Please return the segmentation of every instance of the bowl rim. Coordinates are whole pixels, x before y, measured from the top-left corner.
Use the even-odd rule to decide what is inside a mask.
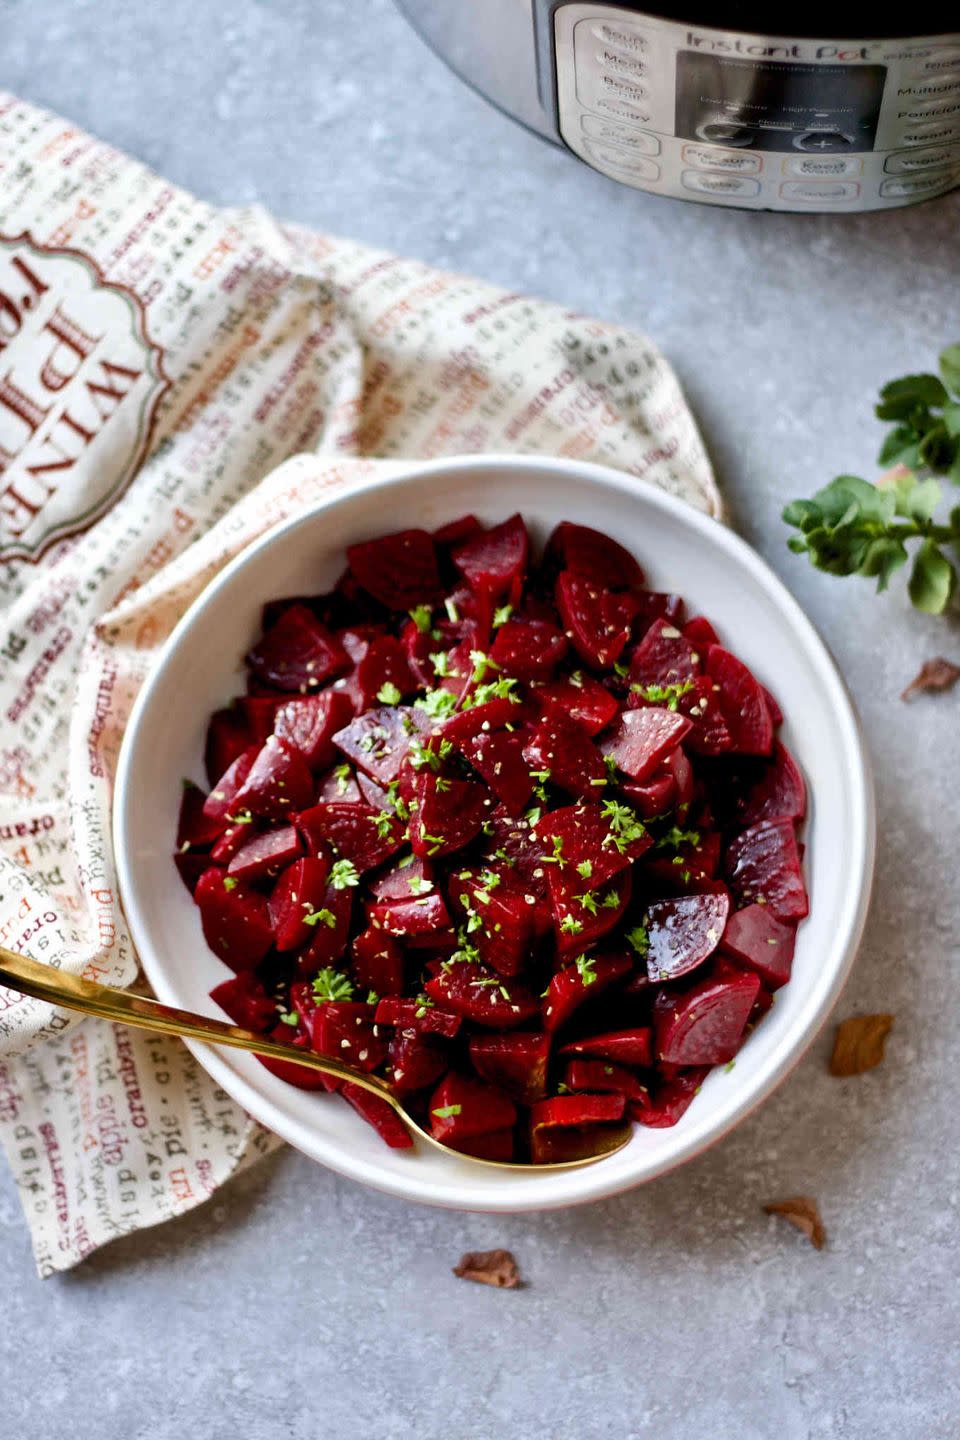
[[[469,1178],[456,1194],[436,1195],[423,1177],[377,1174],[377,1167],[333,1144],[333,1150],[294,1115],[286,1114],[231,1062],[232,1054],[198,1042],[185,1042],[202,1066],[229,1095],[265,1127],[330,1170],[395,1197],[449,1209],[504,1213],[546,1210],[588,1203],[625,1191],[667,1173],[710,1148],[750,1115],[793,1071],[822,1030],[849,976],[865,926],[872,888],[876,846],[876,813],[872,769],[859,716],[835,659],[804,610],[765,560],[729,527],[674,496],[623,471],[591,462],[539,456],[490,453],[419,461],[390,461],[389,470],[349,482],[265,531],[230,560],[200,592],[164,642],[136,698],[124,732],[116,772],[112,811],[114,850],[121,903],[140,962],[157,998],[169,1004],[183,1003],[167,975],[138,902],[129,841],[137,736],[177,648],[218,594],[259,553],[367,491],[392,491],[419,479],[518,472],[538,477],[561,474],[589,485],[602,485],[672,516],[722,550],[757,582],[786,620],[818,670],[841,738],[851,786],[850,850],[844,857],[851,879],[834,933],[832,966],[825,966],[806,998],[779,1050],[769,1057],[725,1114],[677,1129],[677,1144],[669,1154],[648,1159],[629,1175],[607,1169],[603,1161],[584,1169],[551,1173],[538,1180],[535,1192],[471,1199]]]

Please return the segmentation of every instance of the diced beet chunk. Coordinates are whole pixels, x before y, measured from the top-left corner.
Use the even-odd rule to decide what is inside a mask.
[[[251,837],[237,852],[229,862],[228,874],[251,882],[279,874],[280,870],[294,861],[301,854],[301,842],[295,827],[287,825]]]
[[[468,514],[451,521],[447,522],[433,532],[433,539],[439,545],[454,545],[474,537],[482,532],[483,528],[476,516],[472,514]]]
[[[419,777],[415,791],[416,807],[411,820],[411,845],[416,855],[427,858],[445,855],[462,848],[476,836],[492,805],[486,786],[469,781],[448,779],[427,772]]]
[[[632,890],[632,874],[628,868],[602,884],[595,886],[572,871],[552,868],[549,877],[549,888],[555,926],[558,958],[562,961],[565,957],[590,947],[618,925],[630,901]]]
[[[531,797],[534,781],[524,756],[524,738],[521,733],[504,730],[490,730],[461,741],[461,749],[472,765],[511,814],[515,816],[521,815]]]
[[[387,1060],[387,1076],[395,1093],[402,1095],[414,1093],[436,1084],[449,1067],[449,1059],[440,1042],[421,1031],[413,1029],[397,1030],[389,1042]]]
[[[335,745],[360,769],[383,785],[388,785],[395,780],[410,749],[411,741],[429,729],[430,723],[423,711],[412,707],[381,706],[367,711],[336,732],[333,738]]]
[[[609,954],[585,957],[583,961],[558,970],[551,979],[543,1004],[543,1021],[545,1029],[552,1033],[566,1023],[577,1009],[588,1000],[595,998],[628,974],[632,967],[632,960],[624,953]]]
[[[457,1034],[462,1025],[462,1015],[440,1008],[427,998],[408,999],[390,996],[385,996],[376,1007],[376,1024],[406,1029],[410,1028],[426,1034],[436,1034],[452,1040]]]
[[[406,937],[421,935],[430,935],[450,926],[450,918],[443,897],[437,890],[406,898],[384,900],[368,906],[368,918],[372,928],[393,936]]]
[[[348,667],[348,658],[338,639],[305,606],[295,605],[285,611],[248,654],[247,662],[254,675],[281,691],[305,693],[313,690]]]
[[[695,616],[689,620],[683,628],[684,636],[703,653],[710,645],[719,643],[719,638],[711,622],[703,616]]]
[[[603,1127],[622,1118],[625,1108],[625,1097],[620,1094],[581,1094],[560,1096],[536,1102],[530,1109],[530,1144],[531,1160],[536,1164],[580,1159],[602,1150]]]
[[[652,1059],[652,1031],[649,1026],[634,1029],[607,1032],[571,1041],[564,1045],[558,1053],[563,1057],[579,1057],[599,1059],[630,1066],[649,1067]]]
[[[442,1143],[456,1147],[459,1142],[475,1136],[511,1128],[517,1119],[515,1104],[501,1089],[487,1082],[450,1072],[440,1083],[430,1097],[429,1112],[431,1134]]]
[[[329,1078],[319,1071],[292,1061],[257,1055],[261,1064],[273,1074],[286,1083],[307,1091],[327,1090]],[[270,1031],[269,1039],[289,1045],[296,1049],[311,1050],[309,1038],[306,1034],[297,1033],[281,1022]]]
[[[362,708],[368,708],[395,691],[401,697],[412,695],[417,688],[417,683],[409,665],[405,651],[398,640],[388,635],[374,639],[357,666],[356,681]]]
[[[533,931],[532,909],[521,893],[503,884],[503,871],[488,870],[481,873],[465,870],[450,878],[449,889],[451,901],[463,915],[469,917],[472,925],[471,940],[478,950],[480,960],[502,975],[512,977],[522,969],[527,959]]]
[[[529,539],[526,528],[520,515],[514,515],[502,523],[458,545],[452,550],[452,559],[460,572],[474,590],[485,591],[493,600],[500,600],[516,589],[518,594],[526,568],[529,548]]]
[[[762,688],[750,671],[740,659],[719,645],[713,645],[707,651],[707,673],[720,688],[720,701],[735,753],[765,755],[770,753],[773,742],[773,724]]]
[[[209,723],[205,747],[205,768],[209,785],[214,788],[216,783],[241,755],[252,747],[256,738],[242,712],[236,709],[220,709],[213,714]]]
[[[642,783],[626,782],[620,787],[641,819],[649,819],[666,814],[672,806],[676,793],[676,783],[672,775],[658,772]]]
[[[360,873],[375,868],[397,851],[402,841],[400,824],[389,815],[380,815],[371,808],[360,804],[333,803],[318,804],[296,816],[296,824],[303,835],[309,850],[315,853],[325,844],[331,845],[338,856],[351,861]]]
[[[572,1059],[564,1070],[563,1083],[569,1091],[618,1094],[629,1100],[641,1102],[647,1098],[648,1090],[631,1071],[620,1065],[597,1059]]]
[[[618,660],[630,638],[630,623],[615,595],[595,580],[565,570],[557,579],[555,595],[557,607],[572,644],[585,663],[597,668],[608,668]]]
[[[399,943],[391,936],[369,927],[355,937],[352,944],[353,971],[360,990],[374,991],[378,996],[401,995],[404,987],[404,974],[403,953]]]
[[[273,733],[298,751],[313,772],[321,772],[333,764],[336,754],[333,738],[334,733],[348,723],[352,716],[352,708],[349,698],[342,692],[331,689],[320,693],[286,701],[277,708],[274,718]]]
[[[698,1092],[710,1068],[703,1066],[685,1070],[660,1080],[654,1089],[649,1104],[630,1108],[632,1117],[648,1128],[669,1128],[676,1124],[686,1111]]]
[[[497,1085],[519,1104],[530,1105],[545,1097],[550,1044],[549,1037],[541,1033],[515,1031],[505,1034],[480,1034],[472,1036],[469,1042],[469,1056],[475,1070],[483,1078]]]
[[[210,868],[199,878],[194,894],[200,911],[204,936],[212,951],[234,971],[249,969],[259,963],[271,946],[273,938],[265,899],[242,882],[228,876],[220,868]]]
[[[809,905],[793,823],[788,820],[763,821],[745,830],[731,842],[726,855],[726,872],[731,887],[741,908],[756,903],[767,906],[775,917],[781,921],[800,920],[808,913]]]
[[[312,932],[304,917],[321,909],[326,892],[330,865],[325,858],[307,857],[296,860],[278,879],[269,900],[269,918],[274,931],[276,948],[281,952],[295,949],[309,942]]]
[[[275,736],[270,736],[260,750],[234,800],[236,810],[269,820],[286,820],[303,807],[309,805],[313,798],[314,782],[306,762],[300,752],[291,745]]]
[[[474,1022],[493,1029],[510,1029],[521,1025],[538,1014],[540,1005],[527,988],[514,980],[507,980],[484,967],[471,961],[448,961],[449,967],[427,981],[424,987],[428,995],[441,1006]]]
[[[739,822],[746,827],[768,820],[784,818],[799,821],[804,818],[806,811],[806,787],[802,776],[791,754],[780,741],[775,741],[771,759],[758,780],[737,808]]]
[[[665,758],[684,738],[691,729],[691,721],[681,714],[662,708],[651,707],[625,711],[611,730],[600,742],[600,751],[614,761],[619,769],[636,781],[641,782],[649,778]]]
[[[235,1024],[261,1034],[267,1033],[276,1026],[278,1018],[277,1001],[250,970],[244,970],[222,982],[210,992],[210,998],[221,1007]]]
[[[393,863],[387,870],[369,878],[369,889],[376,900],[406,899],[429,892],[433,888],[435,872],[431,863],[419,857],[408,855]]]
[[[344,1082],[340,1088],[340,1092],[362,1118],[372,1126],[390,1148],[404,1149],[413,1147],[412,1136],[400,1117],[388,1102],[352,1082]]]
[[[572,571],[605,586],[622,587],[643,586],[644,574],[636,559],[621,545],[605,534],[589,527],[568,522],[560,522],[554,529],[548,542],[547,554],[558,562],[559,568]]]
[[[562,713],[581,724],[591,736],[605,728],[616,715],[618,708],[616,699],[602,684],[581,672],[574,678],[562,679],[538,688],[534,694],[545,714]]]
[[[647,909],[647,932],[649,944],[647,963],[649,978],[653,983],[680,978],[703,964],[717,948],[723,934],[730,908],[728,896],[719,894],[695,894],[681,898],[654,902]]]
[[[205,810],[206,795],[200,788],[188,780],[184,785],[178,822],[176,840],[177,851],[183,853],[196,848],[203,849],[209,847],[220,835],[223,827],[220,820],[207,814]]]
[[[326,1055],[368,1073],[377,1068],[386,1059],[387,1047],[385,1038],[377,1034],[373,1007],[360,1002],[343,1001],[339,1002],[324,1002],[316,1006],[311,1016],[311,1039],[314,1050],[319,1054]]]
[[[509,620],[499,628],[489,655],[501,672],[523,681],[549,680],[568,649],[568,642],[562,632],[549,622],[536,620]]]
[[[219,824],[222,830],[230,822],[237,795],[245,782],[259,753],[260,747],[252,746],[242,752],[230,765],[214,784],[203,805],[203,816],[213,824]]]
[[[721,942],[722,950],[758,973],[766,986],[773,990],[782,986],[790,979],[796,936],[795,926],[781,923],[774,917],[768,906],[753,904],[730,915]]]
[[[564,807],[543,815],[537,823],[535,833],[544,846],[548,864],[557,865],[563,873],[569,867],[590,866],[589,872],[577,872],[595,888],[625,869],[653,844],[653,839],[631,809],[614,800],[600,805],[584,805]]]
[[[578,798],[584,800],[597,798],[606,784],[606,770],[601,754],[581,725],[567,716],[554,712],[542,720],[523,749],[523,756],[533,773],[544,772],[541,776]]]
[[[639,693],[634,687],[645,689],[654,686],[681,686],[697,677],[702,671],[702,655],[674,624],[664,618],[653,622],[630,656],[629,679],[633,695]]]
[[[740,1046],[760,985],[760,976],[744,973],[737,980],[718,980],[708,976],[688,990],[670,997],[670,1003],[654,1013],[656,1057],[662,1062],[683,1067],[724,1064],[734,1058]]]
[[[433,540],[424,530],[410,529],[347,547],[347,556],[352,573],[362,587],[391,610],[407,611],[422,603],[434,604],[439,602],[443,594]]]

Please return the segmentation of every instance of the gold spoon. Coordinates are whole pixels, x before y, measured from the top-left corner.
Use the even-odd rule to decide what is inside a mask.
[[[587,1155],[536,1164],[487,1160],[462,1153],[436,1139],[406,1112],[400,1100],[381,1079],[333,1059],[278,1042],[220,1020],[172,1007],[147,997],[86,979],[0,947],[0,984],[30,996],[117,1023],[189,1039],[228,1046],[313,1069],[354,1084],[387,1101],[408,1128],[429,1146],[463,1160],[510,1170],[540,1171],[577,1168],[591,1164],[626,1146],[633,1134],[630,1121],[590,1128],[590,1144],[596,1146]]]

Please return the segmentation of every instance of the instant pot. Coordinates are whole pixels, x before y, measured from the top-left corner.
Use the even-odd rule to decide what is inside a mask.
[[[660,194],[727,206],[794,211],[858,211],[903,206],[944,193],[960,182],[960,5],[914,4],[895,16],[884,6],[813,1],[789,12],[739,0],[645,6],[593,3],[588,0],[397,0],[425,40],[470,84],[508,114],[618,182]]]

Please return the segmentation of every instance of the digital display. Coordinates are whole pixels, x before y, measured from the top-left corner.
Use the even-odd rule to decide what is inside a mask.
[[[885,65],[818,65],[743,58],[686,50],[677,53],[675,133],[681,137],[729,146],[816,154],[869,151],[873,149],[886,75]]]

